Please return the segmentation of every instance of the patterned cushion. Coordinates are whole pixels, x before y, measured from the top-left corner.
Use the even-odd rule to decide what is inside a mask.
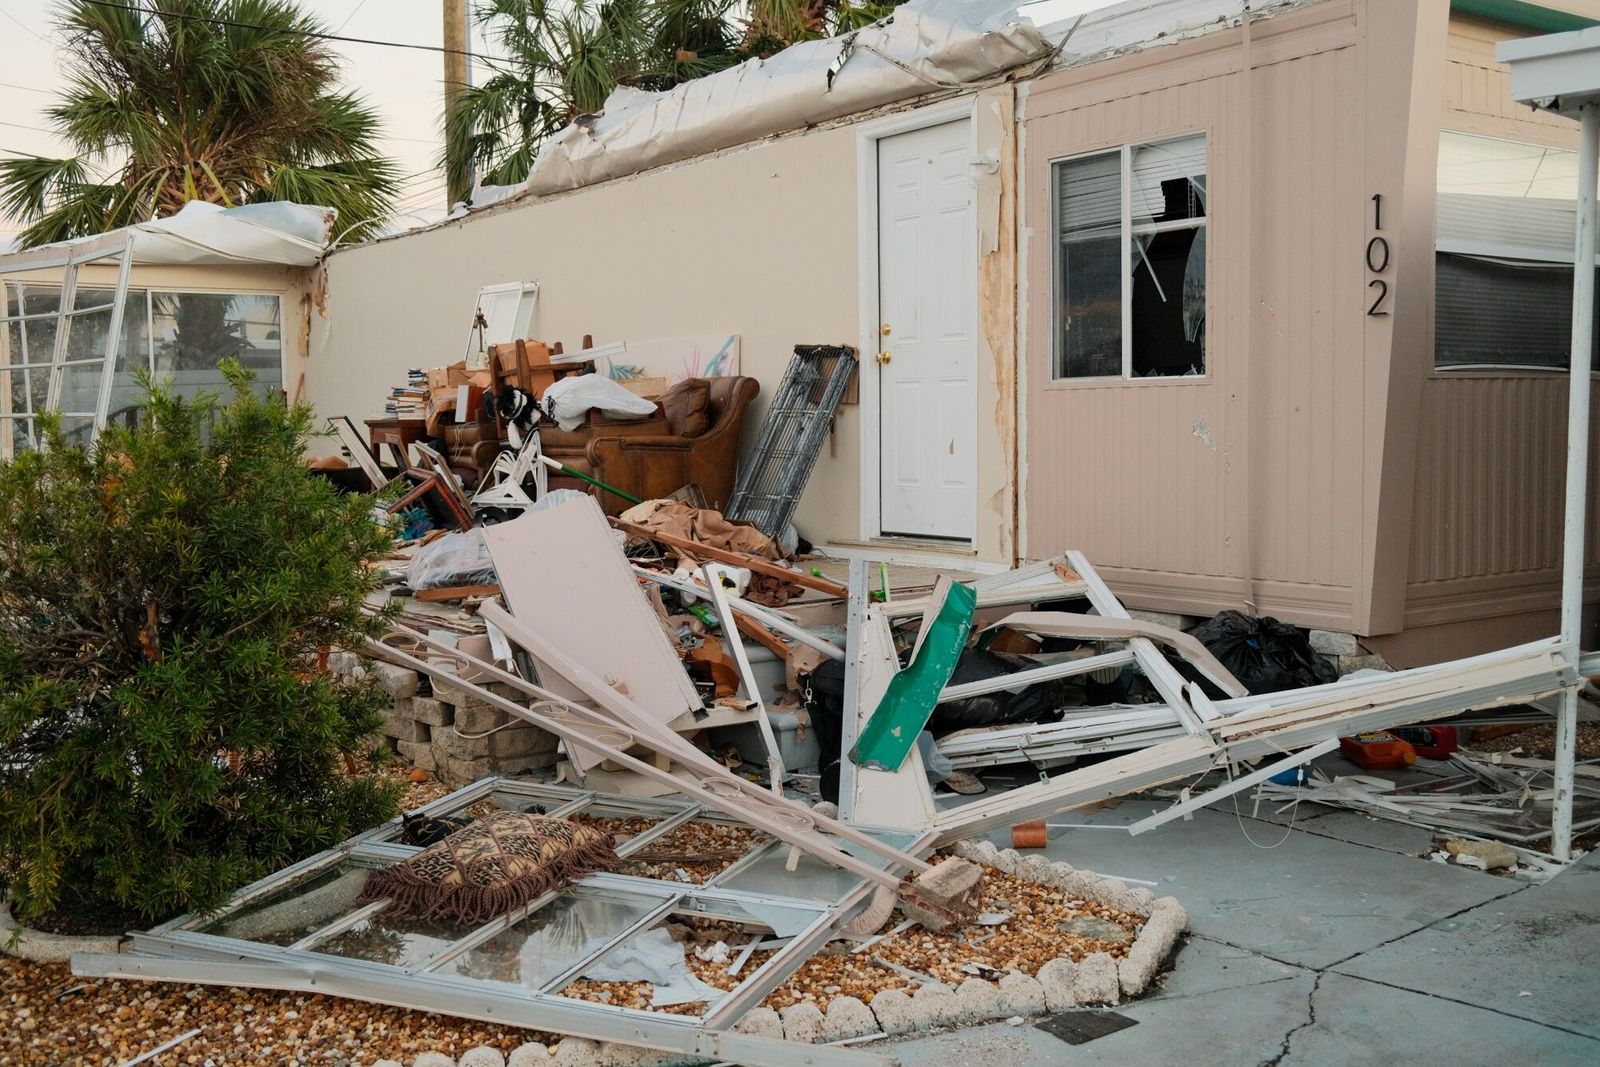
[[[544,893],[592,871],[614,869],[619,863],[612,836],[592,827],[538,814],[501,810],[477,820],[399,864],[370,876],[360,897],[365,902],[390,897],[394,903],[384,913],[393,916],[419,916],[427,921],[476,926],[513,910]]]

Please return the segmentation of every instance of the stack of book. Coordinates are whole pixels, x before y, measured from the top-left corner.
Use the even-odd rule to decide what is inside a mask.
[[[406,384],[392,388],[385,407],[386,415],[404,419],[424,419],[426,412],[426,407],[429,393],[426,372],[420,369],[413,369],[408,372]]]

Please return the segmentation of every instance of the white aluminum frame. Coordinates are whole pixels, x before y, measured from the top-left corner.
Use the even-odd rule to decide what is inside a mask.
[[[349,861],[388,865],[422,850],[388,841],[400,832],[400,819],[395,819],[243,888],[219,912],[203,917],[188,913],[134,937],[131,952],[121,955],[80,954],[72,960],[75,974],[323,992],[352,998],[752,1064],[797,1067],[807,1064],[870,1067],[889,1062],[877,1056],[826,1046],[806,1046],[734,1033],[731,1025],[806,962],[869,898],[872,882],[859,881],[833,902],[745,891],[727,885],[759,859],[779,854],[787,845],[769,840],[701,886],[611,873],[593,874],[464,933],[453,944],[414,966],[402,967],[314,952],[313,947],[380,909],[375,904],[353,909],[287,948],[205,933],[203,929],[257,899]],[[747,906],[792,911],[805,928],[699,1018],[617,1007],[561,997],[557,991],[603,955],[672,912],[683,909],[744,922],[761,922]],[[625,894],[656,903],[644,915],[536,989],[440,973],[452,960],[538,911],[573,886]],[[461,811],[496,794],[547,802],[553,815],[568,815],[597,807],[660,818],[657,824],[617,848],[624,859],[690,819],[716,816],[702,806],[680,799],[637,800],[568,787],[490,778],[460,789],[420,809],[431,816]],[[932,836],[887,833],[913,849]]]

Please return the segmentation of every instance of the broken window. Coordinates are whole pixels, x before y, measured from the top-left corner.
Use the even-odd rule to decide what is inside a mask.
[[[230,357],[255,373],[259,390],[267,396],[282,390],[281,299],[276,294],[163,292],[129,287],[121,307],[120,337],[108,382],[105,365],[117,296],[114,286],[73,284],[71,306],[61,314],[62,282],[5,281],[0,309],[0,415],[0,457],[37,445],[36,415],[49,411],[60,413],[68,438],[87,442],[95,426],[113,422],[132,423],[141,407],[144,393],[136,372],[149,369],[186,397],[227,391],[219,364]],[[64,322],[67,331],[57,359],[56,335]]]
[[[1207,168],[1204,135],[1192,135],[1173,140],[1133,146],[1053,163],[1054,230],[1060,243],[1055,255],[1053,376],[1057,378],[1182,376],[1204,374]]]
[[[1435,302],[1435,365],[1440,368],[1566,369],[1570,362],[1577,154],[1567,150],[1446,131],[1441,133],[1438,172]]]

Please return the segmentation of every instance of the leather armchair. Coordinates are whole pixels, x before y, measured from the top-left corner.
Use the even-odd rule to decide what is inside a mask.
[[[583,465],[593,477],[646,500],[665,497],[691,483],[699,484],[710,507],[720,510],[727,506],[734,487],[744,418],[750,404],[759,392],[759,381],[748,377],[711,377],[707,409],[712,425],[703,433],[693,438],[676,434],[630,435],[595,434],[587,443]],[[610,493],[594,490],[607,514],[618,514],[632,504]]]

